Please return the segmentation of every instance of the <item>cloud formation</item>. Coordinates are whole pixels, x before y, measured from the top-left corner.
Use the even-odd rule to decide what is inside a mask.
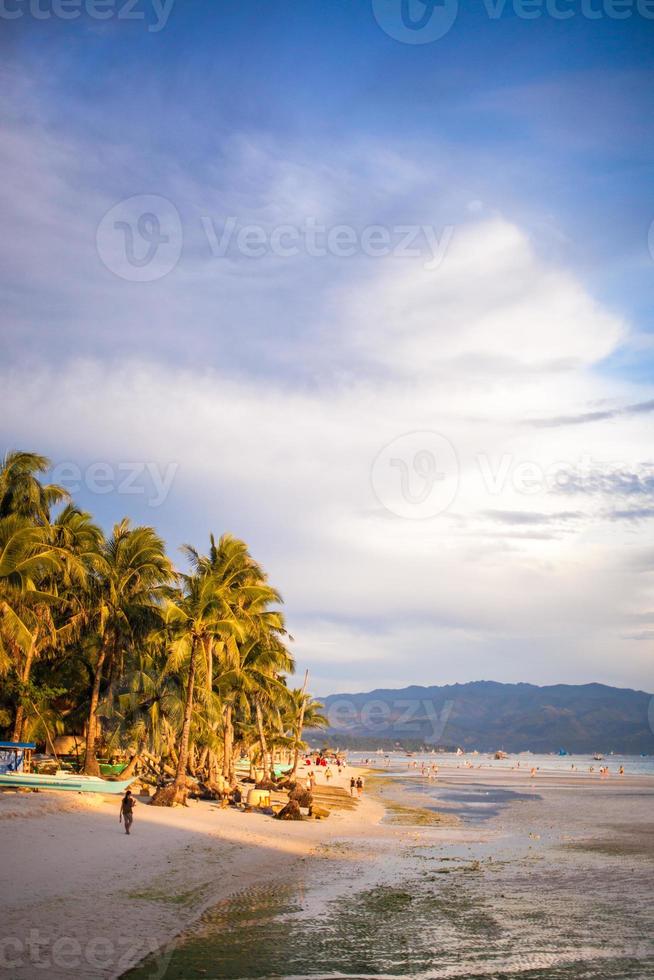
[[[172,548],[189,539],[201,548],[211,531],[229,530],[246,538],[286,597],[297,657],[323,692],[382,684],[447,682],[481,677],[542,682],[595,680],[644,687],[650,670],[644,645],[632,643],[634,617],[653,609],[652,570],[639,530],[654,514],[650,443],[651,386],[603,374],[600,365],[630,338],[629,322],[594,297],[580,276],[540,252],[530,232],[498,209],[462,207],[457,218],[430,192],[429,171],[410,147],[321,146],[310,156],[242,132],[227,142],[222,161],[199,176],[153,158],[156,180],[146,180],[143,156],[113,143],[99,151],[77,132],[50,127],[36,114],[19,120],[6,109],[3,200],[8,218],[2,249],[11,288],[3,329],[9,355],[0,370],[0,383],[13,417],[1,420],[4,445],[39,449],[86,472],[94,463],[175,466],[170,491],[158,508],[112,484],[106,493],[81,480],[80,498],[107,522],[129,513],[162,527]],[[372,224],[427,226],[444,246],[437,266],[425,268],[426,256],[310,255],[214,256],[201,217],[223,222],[230,214],[269,233],[281,224],[348,225],[360,234]],[[123,281],[104,266],[94,246],[97,224],[117,199],[145,190],[167,196],[181,214],[185,242],[177,267],[153,283]],[[379,501],[372,469],[385,445],[398,444],[383,478],[409,509],[438,491],[442,460],[401,439],[414,432],[437,433],[453,447],[458,490],[452,504],[418,521]],[[399,180],[404,192],[386,203]]]

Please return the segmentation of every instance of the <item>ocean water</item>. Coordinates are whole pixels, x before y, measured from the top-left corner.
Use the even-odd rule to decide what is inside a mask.
[[[519,762],[521,769],[536,767],[546,772],[568,772],[573,764],[579,772],[587,772],[592,765],[597,772],[598,766],[608,766],[611,772],[617,773],[622,764],[627,774],[638,775],[654,775],[654,756],[645,756],[605,754],[601,762],[594,759],[592,754],[574,754],[562,756],[551,754],[536,754],[528,752],[512,754],[506,759],[495,760],[493,754],[483,753],[476,754],[469,753],[459,756],[453,753],[416,753],[409,756],[405,753],[391,753],[349,752],[348,757],[353,764],[364,764],[365,759],[370,765],[393,772],[405,772],[415,762],[419,770],[421,765],[464,766],[467,761],[478,767],[505,770],[515,768]]]
[[[588,779],[588,786],[571,789],[558,780],[524,789],[497,787],[483,768],[465,783],[441,774],[434,782],[406,769],[408,760],[402,755],[367,781],[374,792],[391,805],[457,815],[465,832],[454,842],[407,818],[388,841],[374,844],[368,855],[346,838],[325,844],[325,861],[313,862],[295,880],[254,889],[216,907],[167,950],[128,974],[131,980],[190,980],[194,978],[286,978],[290,980],[309,978],[415,978],[419,980],[514,980],[647,980],[654,977],[654,853],[652,835],[654,792],[649,786]],[[565,762],[546,755],[543,760],[565,769]],[[636,760],[626,760],[625,768],[633,773]]]

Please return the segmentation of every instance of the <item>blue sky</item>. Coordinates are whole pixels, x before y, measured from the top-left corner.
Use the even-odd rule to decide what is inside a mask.
[[[77,498],[109,525],[125,513],[161,528],[172,548],[226,529],[245,537],[284,594],[300,666],[309,665],[318,691],[475,679],[600,681],[651,689],[653,465],[651,445],[653,255],[652,93],[654,23],[632,5],[622,21],[610,16],[609,0],[594,0],[595,20],[572,3],[573,17],[525,19],[508,0],[499,19],[482,2],[461,5],[449,32],[430,43],[402,43],[383,30],[369,2],[176,0],[161,31],[152,0],[138,0],[145,20],[122,19],[123,0],[108,3],[109,18],[63,21],[44,0],[37,20],[29,3],[7,0],[2,9],[21,12],[1,25],[3,364],[2,444],[43,450],[79,484]],[[169,241],[143,273],[124,259],[129,226],[142,259],[152,226],[139,238],[137,217],[152,212]],[[340,226],[351,248],[312,255],[305,236],[313,224],[335,235]],[[236,239],[245,226],[258,228],[264,254],[254,258]],[[375,256],[363,243],[375,227],[387,236],[386,252]],[[393,24],[401,0],[374,0]],[[296,248],[286,255],[273,242],[290,228]],[[401,254],[402,228],[412,229],[412,255]],[[234,227],[225,252],[215,248],[230,219]]]

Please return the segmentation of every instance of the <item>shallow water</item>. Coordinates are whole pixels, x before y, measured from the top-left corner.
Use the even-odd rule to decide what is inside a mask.
[[[611,754],[605,755],[601,761],[595,760],[591,753],[560,756],[553,754],[535,754],[528,752],[512,754],[506,759],[496,760],[492,754],[480,753],[476,755],[469,753],[459,756],[453,753],[419,753],[409,756],[403,753],[349,753],[349,760],[355,765],[366,763],[376,767],[387,768],[390,773],[397,772],[406,773],[414,764],[419,769],[422,763],[426,765],[435,764],[441,766],[464,766],[467,761],[475,767],[480,766],[484,769],[490,768],[494,770],[511,770],[517,767],[526,770],[535,767],[545,772],[569,772],[573,765],[579,773],[588,772],[591,766],[597,771],[601,765],[607,766],[616,774],[621,764],[627,773],[633,775],[654,775],[654,756],[618,755]]]
[[[341,856],[311,865],[305,876],[289,886],[257,889],[220,905],[163,957],[156,957],[128,975],[134,980],[179,980],[198,977],[227,978],[418,978],[422,980],[523,978],[527,980],[640,980],[654,977],[654,918],[652,914],[652,851],[648,834],[654,796],[650,790],[620,793],[618,789],[600,787],[574,796],[555,788],[539,794],[515,793],[478,783],[469,787],[426,784],[399,773],[395,779],[383,778],[384,798],[402,798],[411,791],[428,807],[442,808],[444,801],[463,818],[464,824],[492,834],[474,843],[439,843],[429,831],[406,827],[378,859],[362,863],[345,841],[336,850]],[[607,827],[596,825],[599,804]]]

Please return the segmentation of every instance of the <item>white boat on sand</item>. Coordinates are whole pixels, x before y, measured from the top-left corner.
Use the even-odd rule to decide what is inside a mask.
[[[60,770],[53,775],[19,772],[7,772],[0,775],[0,789],[9,788],[23,788],[80,792],[88,792],[115,795],[123,793],[134,782],[134,778],[123,780],[107,780],[99,777],[73,773]]]

